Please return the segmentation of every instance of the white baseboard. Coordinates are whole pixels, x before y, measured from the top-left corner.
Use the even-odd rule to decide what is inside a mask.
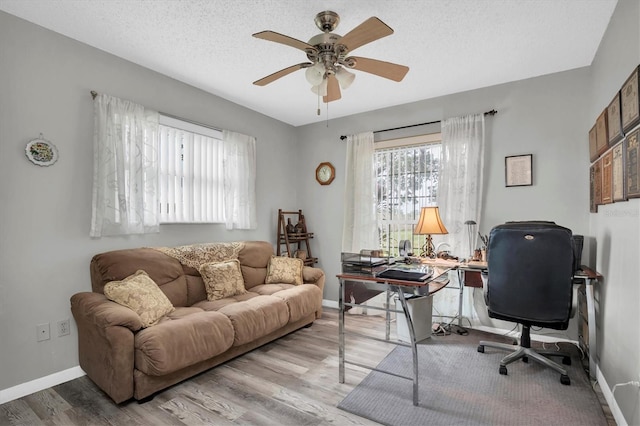
[[[328,299],[323,299],[322,304],[323,307],[333,308],[335,309],[339,309],[339,305],[337,301],[327,300]]]
[[[616,422],[620,426],[627,426],[628,424],[625,419],[609,386],[599,368],[599,366],[596,366],[596,378],[599,385],[602,391],[604,397],[609,407]]]
[[[84,376],[86,373],[78,366],[40,378],[5,389],[0,391],[0,404],[2,404],[63,383]]]

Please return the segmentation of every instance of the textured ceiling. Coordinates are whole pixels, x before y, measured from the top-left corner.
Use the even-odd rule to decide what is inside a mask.
[[[618,0],[352,0],[348,1],[246,0],[0,0],[1,10],[123,58],[295,126],[326,120],[326,109],[323,103],[321,116],[316,116],[317,99],[300,70],[264,87],[253,86],[252,82],[285,67],[307,61],[304,53],[293,48],[251,37],[256,31],[271,30],[305,41],[320,32],[312,21],[318,12],[331,9],[340,15],[341,21],[335,33],[343,35],[371,16],[376,16],[394,29],[395,33],[355,50],[353,54],[410,66],[410,71],[402,82],[398,83],[358,71],[351,87],[342,93],[342,99],[329,104],[329,119],[429,98],[590,65]]]

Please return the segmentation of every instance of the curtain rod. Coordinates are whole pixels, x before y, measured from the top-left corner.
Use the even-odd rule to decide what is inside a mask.
[[[435,121],[434,121],[409,125],[386,129],[374,131],[373,134],[379,133],[409,128],[439,123],[441,122],[441,120],[437,120]],[[496,115],[498,111],[494,109],[491,110],[484,113],[485,116],[489,115],[490,116]],[[343,140],[347,138],[347,136],[343,135],[339,139]]]
[[[210,125],[201,123],[187,119],[167,113],[161,112],[158,113],[164,116],[175,119],[192,124],[210,129],[222,132],[224,130]],[[91,95],[94,100],[98,96],[97,92],[92,90],[91,92],[90,90]]]

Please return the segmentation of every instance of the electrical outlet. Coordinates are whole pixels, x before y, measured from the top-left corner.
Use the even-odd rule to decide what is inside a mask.
[[[58,337],[62,337],[70,334],[70,323],[69,319],[65,319],[57,322]]]
[[[41,324],[37,325],[37,340],[38,342],[48,340],[50,339],[50,324],[48,323],[44,323],[46,324]]]

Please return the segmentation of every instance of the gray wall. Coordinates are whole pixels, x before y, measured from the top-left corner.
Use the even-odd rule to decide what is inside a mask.
[[[555,221],[570,228],[577,234],[586,234],[588,230],[588,147],[585,138],[588,68],[575,70],[413,103],[330,121],[328,127],[322,123],[297,128],[299,148],[298,173],[300,177],[298,195],[299,203],[316,235],[314,246],[328,278],[324,298],[337,301],[338,283],[335,276],[340,270],[345,158],[345,143],[339,139],[340,135],[351,134],[437,120],[445,118],[497,109],[498,115],[486,118],[485,191],[482,222],[479,228],[483,233],[488,233],[492,226],[511,220],[543,219]],[[533,186],[506,188],[504,178],[504,156],[533,153]],[[314,168],[322,161],[331,161],[336,168],[336,178],[330,186],[319,186],[314,179]]]
[[[274,242],[278,208],[296,209],[296,188],[292,185],[289,170],[274,165],[294,163],[295,151],[294,131],[292,127],[70,39],[0,12],[0,245],[0,391],[78,365],[76,329],[72,319],[72,334],[58,339],[55,327],[58,320],[70,318],[69,297],[76,292],[90,290],[89,261],[94,254],[117,248],[184,244],[200,242],[260,239]],[[90,90],[127,98],[151,108],[199,122],[252,135],[257,138],[257,162],[258,226],[256,231],[226,231],[223,225],[161,225],[161,233],[145,236],[90,239],[89,234],[91,207],[93,112]],[[37,137],[41,133],[59,148],[59,161],[51,167],[38,167],[27,160],[24,149],[29,140]],[[51,322],[51,340],[36,343],[36,324]]]
[[[598,351],[600,369],[611,388],[616,384],[640,379],[640,284],[640,198],[629,201],[600,206],[597,214],[590,214],[590,232],[597,242],[597,268],[605,277],[598,293],[599,303],[599,325],[597,337],[601,345]],[[634,68],[640,64],[640,2],[636,0],[620,0],[590,70],[588,124],[583,130],[585,134],[601,112],[608,105]],[[640,391],[637,387],[625,386],[617,389],[614,395],[628,424],[640,425]]]

